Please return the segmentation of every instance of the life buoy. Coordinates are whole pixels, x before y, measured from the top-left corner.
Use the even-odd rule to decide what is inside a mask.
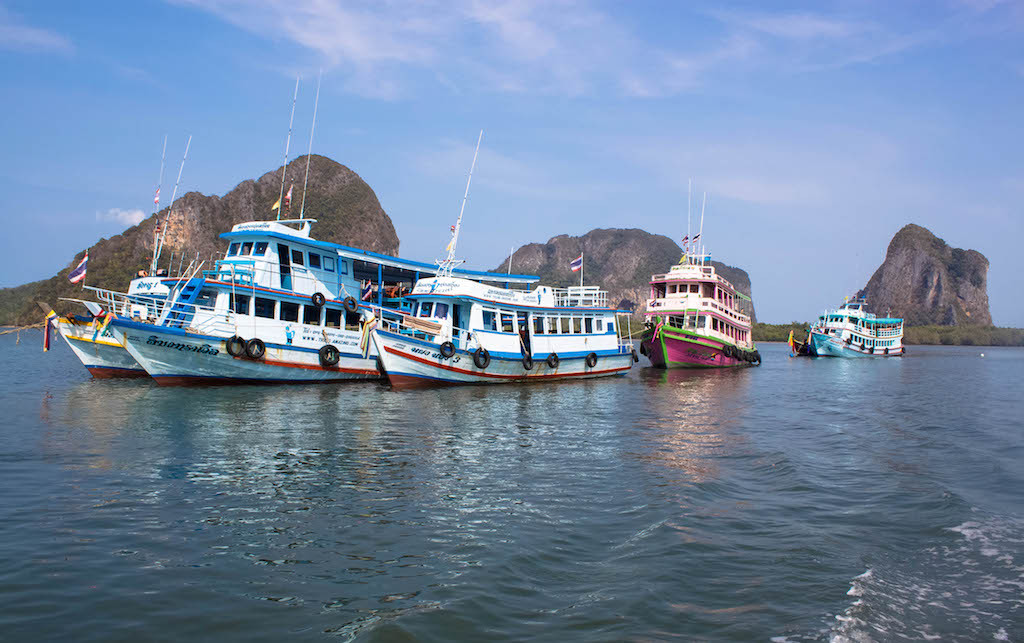
[[[348,295],[343,301],[343,306],[346,311],[350,313],[354,313],[358,308],[358,304],[354,298]]]
[[[244,339],[237,335],[230,337],[226,342],[226,349],[229,355],[236,357],[243,355],[246,350],[246,343]]]
[[[885,348],[884,350],[884,354],[887,355],[889,354],[890,350],[889,348]]]
[[[442,357],[446,359],[451,358],[455,354],[456,350],[454,344],[450,341],[444,341],[440,346],[439,350]]]
[[[646,346],[646,342],[641,342],[640,347],[640,354],[645,355],[645,357],[648,353],[648,350]]]
[[[326,344],[319,349],[319,359],[322,366],[327,367],[331,367],[337,365],[340,359],[340,352],[338,348],[330,344]]]
[[[725,345],[722,349],[722,354],[726,357],[730,358],[735,357],[735,350],[733,346],[729,345]]]
[[[311,297],[312,302],[315,307],[319,308],[323,306],[326,302],[326,298],[321,292],[315,292]]]
[[[529,371],[533,369],[534,365],[532,356],[528,355],[523,355],[522,362],[524,370]]]
[[[636,364],[639,360],[636,349],[631,347],[631,352],[634,364],[635,362]]]
[[[265,354],[266,347],[263,341],[258,338],[249,339],[246,345],[245,352],[248,357],[255,360],[261,359]]]
[[[592,368],[596,365],[598,360],[598,356],[593,351],[586,356],[585,361],[587,367]]]
[[[761,356],[759,352],[760,351],[755,350],[753,353],[753,358],[752,363],[756,363],[756,364],[760,365],[761,361]]]
[[[473,361],[477,368],[486,369],[490,362],[489,352],[485,348],[481,347],[473,353]]]
[[[546,361],[547,365],[552,369],[556,369],[558,366],[560,361],[557,353],[551,353],[547,356]]]

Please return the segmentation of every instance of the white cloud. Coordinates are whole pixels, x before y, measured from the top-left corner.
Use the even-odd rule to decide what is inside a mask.
[[[0,6],[0,48],[14,51],[34,53],[73,53],[74,47],[69,39],[53,31],[23,24],[8,12],[4,7]]]
[[[133,226],[138,224],[146,218],[146,214],[140,209],[132,209],[128,210],[117,208],[112,208],[105,212],[96,212],[96,220],[103,222],[115,222],[127,226]]]

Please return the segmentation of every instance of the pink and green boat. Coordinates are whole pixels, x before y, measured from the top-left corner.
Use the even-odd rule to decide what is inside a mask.
[[[740,311],[739,300],[750,299],[738,292],[732,284],[717,273],[707,254],[687,252],[667,273],[653,275],[650,282],[651,296],[647,303],[647,326],[641,342],[640,352],[648,357],[655,368],[721,368],[760,365],[761,358],[752,339],[750,316]]]

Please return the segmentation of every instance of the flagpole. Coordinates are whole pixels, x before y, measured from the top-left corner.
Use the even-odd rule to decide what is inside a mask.
[[[508,261],[508,265],[507,274],[511,275],[511,269],[512,259],[514,252],[514,246],[510,248],[510,253]]]
[[[583,252],[581,252],[581,257],[580,274],[581,272],[580,287],[582,288],[584,284],[584,265],[585,261]]]
[[[160,222],[158,217],[159,207],[159,197],[162,186],[162,178],[164,173],[167,141],[167,135],[165,134],[161,159],[160,170],[158,180],[158,185],[154,200],[154,215],[156,226],[156,235],[160,235]],[[156,248],[158,241],[155,236],[154,241],[153,256],[151,262],[150,273],[155,276],[157,269],[158,258],[156,254]]]
[[[687,221],[687,241],[686,245],[688,246],[690,242],[691,228],[691,212],[692,190],[692,177],[688,181],[688,198]],[[688,247],[684,249],[684,253],[687,257],[689,256]],[[686,263],[689,263],[688,259]]]
[[[294,117],[295,106],[297,99],[297,93],[299,85],[299,76],[297,76],[296,81],[293,99],[293,104],[290,117],[288,134],[286,142],[286,147],[284,157],[284,164],[282,170],[282,178],[277,211],[277,220],[281,219],[280,215],[284,193],[284,187],[288,161],[288,157]]]
[[[702,234],[704,218],[704,214],[706,205],[706,190],[703,194],[703,200],[701,213],[701,217],[700,230],[698,236],[701,241],[701,263],[703,264],[704,260],[703,257],[704,253],[703,249],[704,245],[704,240]]]
[[[303,188],[303,195],[300,210],[300,219],[304,218],[304,205],[306,198],[306,190],[308,182],[308,178],[310,163],[311,152],[315,127],[322,76],[322,67],[318,75],[318,81],[311,131],[307,156],[307,163]]]

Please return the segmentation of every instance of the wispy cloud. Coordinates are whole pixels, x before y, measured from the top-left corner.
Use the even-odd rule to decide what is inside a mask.
[[[29,53],[54,53],[65,54],[74,52],[74,46],[68,38],[56,32],[42,28],[27,25],[0,5],[0,49]]]
[[[128,209],[112,208],[104,212],[96,212],[96,220],[103,222],[113,222],[121,224],[127,227],[136,225],[146,218],[146,214],[140,209]]]

